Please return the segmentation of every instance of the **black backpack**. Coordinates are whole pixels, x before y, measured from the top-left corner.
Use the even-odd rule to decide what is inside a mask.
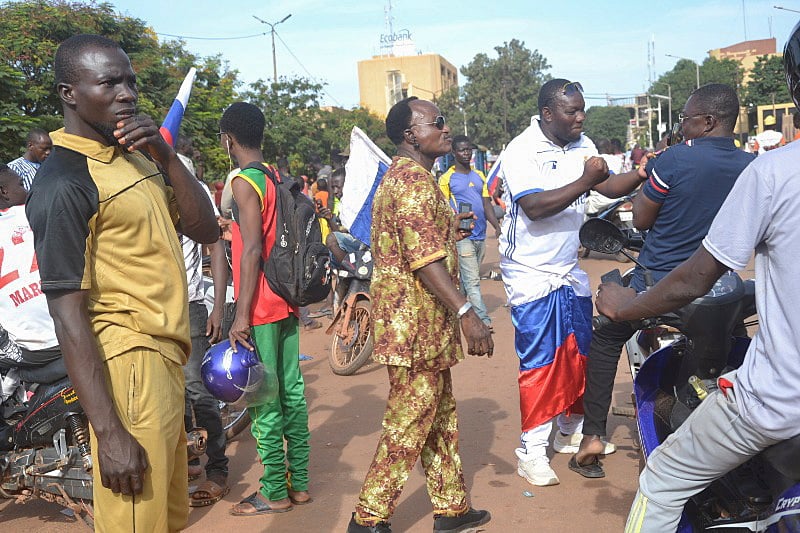
[[[295,180],[278,181],[271,169],[259,162],[253,162],[241,169],[258,169],[274,184],[276,192],[276,208],[275,241],[267,260],[262,262],[262,268],[271,289],[278,295],[291,305],[301,307],[324,300],[328,295],[331,287],[330,258],[328,249],[322,242],[321,230],[313,202],[302,193],[302,189]],[[238,207],[234,202],[233,211],[234,220],[238,219]]]

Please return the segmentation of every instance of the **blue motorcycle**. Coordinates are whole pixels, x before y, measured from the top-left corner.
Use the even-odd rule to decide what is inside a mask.
[[[673,342],[652,352],[640,364],[634,376],[634,396],[637,426],[640,438],[643,468],[648,456],[687,419],[690,414],[718,385],[719,376],[741,365],[750,342],[745,328],[757,322],[745,323],[746,319],[756,314],[754,280],[744,281],[733,272],[720,277],[709,293],[673,313],[639,321],[635,325],[638,330],[645,330],[665,326],[677,329],[682,334]],[[678,529],[678,533],[692,533],[704,531],[746,531],[776,533],[800,532],[800,435],[768,448],[714,482],[687,503]],[[584,246],[603,253],[619,253],[625,245],[625,237],[614,225],[604,221],[589,220],[581,229],[581,240]],[[592,323],[596,330],[609,323],[605,316],[597,316]]]

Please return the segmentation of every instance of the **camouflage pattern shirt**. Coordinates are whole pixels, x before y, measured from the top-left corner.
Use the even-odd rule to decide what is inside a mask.
[[[452,211],[448,206],[432,174],[413,160],[405,157],[395,157],[377,190],[373,201],[371,237],[373,258],[375,263],[371,290],[373,301],[374,360],[384,364],[411,368],[415,371],[437,371],[450,368],[463,358],[458,320],[455,312],[451,311],[426,288],[413,272],[440,259],[456,287],[458,283],[458,267]]]

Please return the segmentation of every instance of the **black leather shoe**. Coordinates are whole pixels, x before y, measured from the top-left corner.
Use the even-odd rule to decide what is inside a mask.
[[[490,521],[491,517],[490,513],[485,510],[477,510],[470,508],[465,514],[453,517],[445,516],[439,516],[434,518],[434,533],[473,533],[480,526]]]
[[[380,522],[372,526],[364,526],[359,524],[355,521],[354,512],[347,528],[347,533],[392,533],[389,522]]]

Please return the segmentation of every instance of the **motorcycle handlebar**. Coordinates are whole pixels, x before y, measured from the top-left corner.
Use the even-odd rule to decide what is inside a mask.
[[[592,324],[593,330],[598,330],[603,328],[611,324],[612,320],[607,317],[603,315],[599,315],[592,318]]]

